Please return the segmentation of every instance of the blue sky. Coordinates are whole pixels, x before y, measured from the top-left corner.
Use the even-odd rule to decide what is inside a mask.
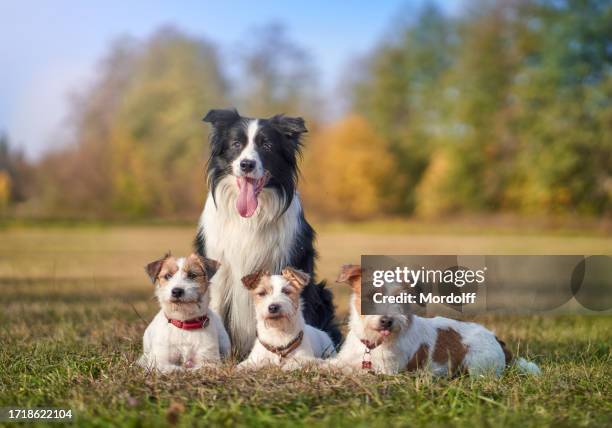
[[[252,29],[270,22],[280,22],[286,26],[290,38],[310,52],[319,71],[324,90],[331,92],[341,77],[341,72],[352,59],[367,52],[393,29],[392,23],[399,16],[410,18],[427,0],[390,0],[377,2],[355,1],[321,1],[295,2],[270,0],[254,1],[128,1],[108,0],[95,3],[75,0],[37,1],[9,1],[0,2],[0,131],[6,131],[13,141],[25,148],[29,157],[35,157],[60,138],[66,127],[66,117],[69,95],[91,81],[97,62],[106,52],[111,41],[121,35],[145,37],[162,25],[171,24],[192,35],[204,37],[216,43],[225,57],[241,40],[245,40]],[[457,13],[462,0],[437,0],[438,4],[450,13]]]

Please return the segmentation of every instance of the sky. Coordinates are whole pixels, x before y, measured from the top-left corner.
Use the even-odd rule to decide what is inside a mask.
[[[392,24],[398,17],[407,18],[418,13],[423,4],[434,1],[451,15],[459,10],[462,0],[385,0],[380,2],[311,0],[305,3],[275,0],[247,1],[127,1],[112,0],[89,2],[74,0],[41,1],[25,0],[18,1],[0,0],[0,133],[5,132],[14,144],[24,149],[29,158],[35,159],[59,140],[66,127],[69,96],[92,81],[99,60],[104,56],[113,40],[123,35],[145,38],[160,27],[169,24],[191,35],[203,37],[217,44],[224,57],[255,28],[271,22],[284,24],[290,38],[309,52],[320,73],[321,84],[325,93],[330,93],[341,79],[342,70],[354,59],[365,54],[393,30]]]

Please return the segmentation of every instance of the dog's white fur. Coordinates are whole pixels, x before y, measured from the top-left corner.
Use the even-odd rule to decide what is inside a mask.
[[[299,298],[300,285],[293,283],[291,279],[287,277],[284,270],[282,275],[268,275],[268,289],[265,295],[255,298],[256,326],[258,337],[247,359],[238,365],[239,369],[254,369],[271,365],[278,365],[287,370],[295,369],[309,363],[315,363],[320,359],[328,358],[336,354],[332,340],[326,333],[305,323],[302,313],[301,302]],[[262,345],[262,341],[272,347],[284,347],[300,334],[303,330],[303,338],[299,346],[283,359]],[[272,319],[269,310],[270,305],[278,305],[280,318]],[[263,287],[254,288],[254,293],[263,293]],[[287,288],[292,286],[298,289],[287,292]],[[297,295],[290,294],[297,291]]]
[[[329,363],[333,367],[351,370],[361,370],[366,348],[362,340],[374,343],[381,341],[380,345],[371,350],[370,356],[373,371],[385,374],[394,374],[404,371],[413,358],[418,359],[419,349],[425,357],[419,362],[419,366],[438,376],[445,376],[454,374],[448,359],[435,361],[432,357],[442,333],[455,331],[460,337],[460,341],[467,351],[461,362],[459,369],[472,375],[494,374],[499,376],[506,366],[504,351],[493,332],[476,323],[458,321],[442,317],[424,318],[412,314],[406,315],[397,313],[386,315],[393,320],[387,336],[382,335],[381,323],[382,315],[361,315],[359,310],[360,306],[360,295],[354,287],[361,287],[361,275],[348,279],[354,291],[351,298],[349,332],[345,341],[336,358]],[[539,374],[540,370],[537,365],[519,357],[512,362],[524,373]]]
[[[220,261],[221,267],[212,279],[213,292],[210,306],[227,320],[228,328],[232,333],[233,346],[237,349],[239,354],[245,354],[252,348],[255,337],[255,325],[253,321],[254,307],[247,290],[242,286],[241,278],[259,269],[278,272],[290,262],[292,248],[300,226],[299,222],[301,209],[299,196],[296,192],[286,214],[278,217],[284,203],[278,192],[264,188],[259,196],[259,202],[257,210],[251,218],[242,218],[234,207],[238,192],[236,178],[230,175],[221,180],[216,189],[216,205],[210,191],[201,217],[199,231],[205,240],[207,257]]]
[[[241,153],[232,163],[232,172],[234,176],[239,176],[244,175],[256,179],[262,178],[265,173],[261,159],[255,147],[255,137],[259,128],[257,118],[249,121],[247,128],[247,143]],[[250,160],[255,162],[255,167],[252,172],[245,174],[241,171],[240,164],[242,160]]]
[[[230,353],[230,340],[221,320],[209,307],[210,293],[208,285],[203,294],[200,285],[195,281],[188,278],[183,268],[185,264],[185,258],[176,259],[178,270],[162,285],[157,281],[155,294],[160,304],[161,308],[145,331],[143,339],[143,354],[137,363],[147,369],[154,369],[164,373],[182,369],[197,369],[204,366],[216,364]],[[176,319],[182,321],[193,319],[207,314],[210,323],[205,328],[192,330],[183,330],[168,322],[168,318]],[[184,303],[172,303],[171,289],[175,287],[180,287],[184,289]]]

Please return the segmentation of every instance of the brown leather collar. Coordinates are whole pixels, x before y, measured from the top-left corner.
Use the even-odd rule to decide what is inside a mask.
[[[360,339],[361,342],[365,345],[368,350],[372,350],[381,345],[384,340],[384,338],[382,338],[374,342],[364,339]]]
[[[299,334],[288,343],[283,346],[272,346],[262,341],[257,334],[257,338],[264,348],[269,351],[277,355],[282,359],[285,358],[298,347],[301,343],[303,339],[304,333],[302,329]]]

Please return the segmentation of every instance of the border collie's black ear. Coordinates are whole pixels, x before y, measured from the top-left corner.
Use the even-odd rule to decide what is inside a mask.
[[[207,123],[211,123],[214,127],[221,125],[230,125],[237,121],[240,117],[240,116],[236,109],[211,109],[202,120]]]
[[[270,122],[273,127],[286,136],[292,138],[298,137],[302,134],[308,132],[305,123],[304,119],[300,117],[290,117],[282,115],[276,115],[271,118]]]

